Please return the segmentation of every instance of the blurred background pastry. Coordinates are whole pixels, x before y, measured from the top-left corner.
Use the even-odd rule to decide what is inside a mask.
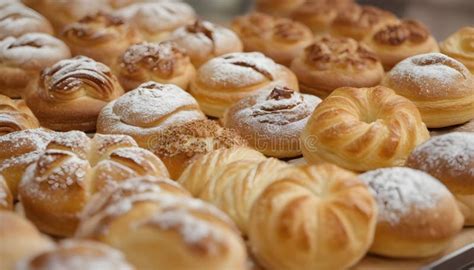
[[[9,36],[17,37],[27,33],[40,32],[52,35],[53,33],[53,29],[50,23],[47,19],[37,12],[23,5],[19,2],[8,5],[0,6],[0,40],[5,38]]]
[[[27,106],[23,100],[13,100],[6,96],[0,94],[0,136],[13,132],[22,130],[29,129],[39,128],[39,122]]]
[[[461,62],[474,74],[474,27],[467,26],[460,29],[456,32],[440,43],[440,48],[441,52]]]

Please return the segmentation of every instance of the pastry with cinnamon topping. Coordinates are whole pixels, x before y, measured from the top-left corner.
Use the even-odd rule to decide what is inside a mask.
[[[334,89],[345,86],[356,87],[368,87],[378,85],[383,77],[384,73],[382,65],[377,57],[366,45],[350,38],[342,37],[323,36],[318,38],[309,46],[296,58],[292,62],[291,68],[298,78],[301,90],[308,93],[316,95],[323,98],[329,95]]]
[[[0,94],[0,136],[13,132],[22,130],[35,128],[39,128],[39,123],[37,119],[26,105],[23,100],[13,100],[6,96]]]
[[[239,35],[243,42],[245,51],[251,52],[258,51],[263,53],[278,63],[289,66],[298,53],[303,50],[306,46],[310,44],[313,39],[313,35],[310,29],[306,26],[290,19],[273,17],[262,13],[252,13],[252,14],[241,16],[234,19],[232,26],[233,30]]]

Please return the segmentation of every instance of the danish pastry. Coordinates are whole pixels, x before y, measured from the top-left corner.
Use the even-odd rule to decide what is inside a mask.
[[[0,95],[0,136],[13,132],[22,130],[29,129],[39,128],[39,123],[38,121],[31,111],[26,105],[23,100],[13,100],[6,96]]]
[[[469,69],[472,74],[474,74],[474,27],[465,27],[460,29],[445,40],[440,44],[440,49],[442,53],[447,55],[461,62]]]
[[[1,40],[9,36],[16,37],[22,36],[23,34],[35,32],[39,32],[48,34],[53,35],[53,29],[49,21],[40,14],[33,10],[27,7],[20,4],[14,4],[0,6],[0,40]]]

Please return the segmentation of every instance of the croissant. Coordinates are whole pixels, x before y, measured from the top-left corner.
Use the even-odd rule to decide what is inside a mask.
[[[442,53],[447,55],[461,62],[469,69],[472,74],[474,74],[474,27],[463,27],[454,33],[445,40],[440,44],[440,49]]]
[[[26,105],[23,100],[13,100],[6,96],[0,94],[0,136],[16,131],[27,129],[39,128],[39,123],[38,121],[31,111]]]
[[[49,21],[43,16],[32,9],[17,3],[13,2],[13,3],[0,6],[0,40],[1,40],[9,36],[18,37],[24,34],[33,32],[50,34],[51,36],[53,33],[53,29]]]

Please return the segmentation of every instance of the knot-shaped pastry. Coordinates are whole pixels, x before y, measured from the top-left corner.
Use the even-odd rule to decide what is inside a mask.
[[[441,52],[452,57],[461,62],[474,74],[474,27],[463,27],[454,33],[445,40],[440,44],[440,48]]]
[[[222,55],[235,52],[242,52],[243,48],[242,42],[234,32],[226,28],[207,21],[197,20],[194,23],[183,26],[177,29],[170,35],[169,39],[185,50],[190,57],[192,62],[197,68],[212,58]]]
[[[311,30],[303,24],[296,22],[290,19],[274,17],[260,13],[252,13],[248,15],[237,17],[232,23],[233,30],[239,35],[243,42],[245,51],[259,51],[273,59],[277,62],[284,65],[289,65],[294,57],[305,47],[310,44],[313,38]]]
[[[318,38],[295,58],[291,64],[291,68],[295,73],[299,80],[301,90],[324,98],[337,88],[346,86],[357,87],[368,87],[378,85],[383,77],[384,73],[382,65],[376,55],[364,44],[353,39],[344,37],[334,37],[327,35]]]
[[[103,106],[108,102],[120,96],[124,92],[117,80],[108,67],[103,64],[83,56],[77,56],[77,57],[60,61],[50,67],[43,70],[37,87],[34,91],[30,91],[25,97],[25,101],[41,122],[42,126],[61,131],[77,129],[77,130],[90,131],[95,130],[96,120],[99,113]]]
[[[474,77],[464,65],[458,61],[445,55],[437,53],[431,53],[414,56],[406,59],[395,66],[385,77],[382,84],[393,89],[399,94],[409,99],[415,103],[420,111],[424,122],[429,127],[445,127],[464,123],[474,118]]]
[[[51,24],[42,15],[31,9],[17,3],[11,3],[0,7],[0,40],[1,40],[9,36],[17,37],[27,33],[38,32],[49,34],[53,35],[53,30]]]
[[[407,157],[416,146],[429,138],[428,131],[415,104],[403,97],[398,95],[391,89],[380,86],[370,88],[353,88],[345,87],[337,89],[319,104],[309,120],[302,134],[302,149],[305,159],[312,163],[319,163],[324,161],[331,162],[342,167],[356,171],[364,171],[382,167],[400,166],[404,164]]]
[[[298,85],[296,77],[290,70],[283,66],[275,63],[274,61],[260,53],[255,52],[251,53],[234,53],[228,54],[212,59],[198,69],[197,75],[193,80],[190,87],[190,92],[199,102],[204,112],[208,115],[216,117],[222,117],[226,109],[242,98],[253,94],[265,89],[269,90],[278,85],[285,86],[293,89],[298,90]]]
[[[321,100],[314,96],[301,94],[293,90],[286,87],[277,86],[272,91],[264,91],[255,95],[244,98],[239,101],[227,110],[223,119],[224,126],[230,128],[234,128],[241,136],[247,140],[252,147],[268,156],[283,158],[287,158],[301,155],[300,142],[300,135],[309,117]]]
[[[183,89],[187,89],[190,81],[195,74],[195,69],[191,62],[190,58],[185,51],[181,49],[174,43],[167,41],[159,43],[151,43],[143,42],[130,46],[120,58],[115,68],[119,81],[126,91],[134,89],[144,82],[153,81],[166,84],[175,84]]]
[[[29,129],[39,128],[39,123],[38,121],[31,111],[26,105],[23,100],[13,100],[6,96],[0,95],[0,136],[5,135],[9,133],[22,130]]]

